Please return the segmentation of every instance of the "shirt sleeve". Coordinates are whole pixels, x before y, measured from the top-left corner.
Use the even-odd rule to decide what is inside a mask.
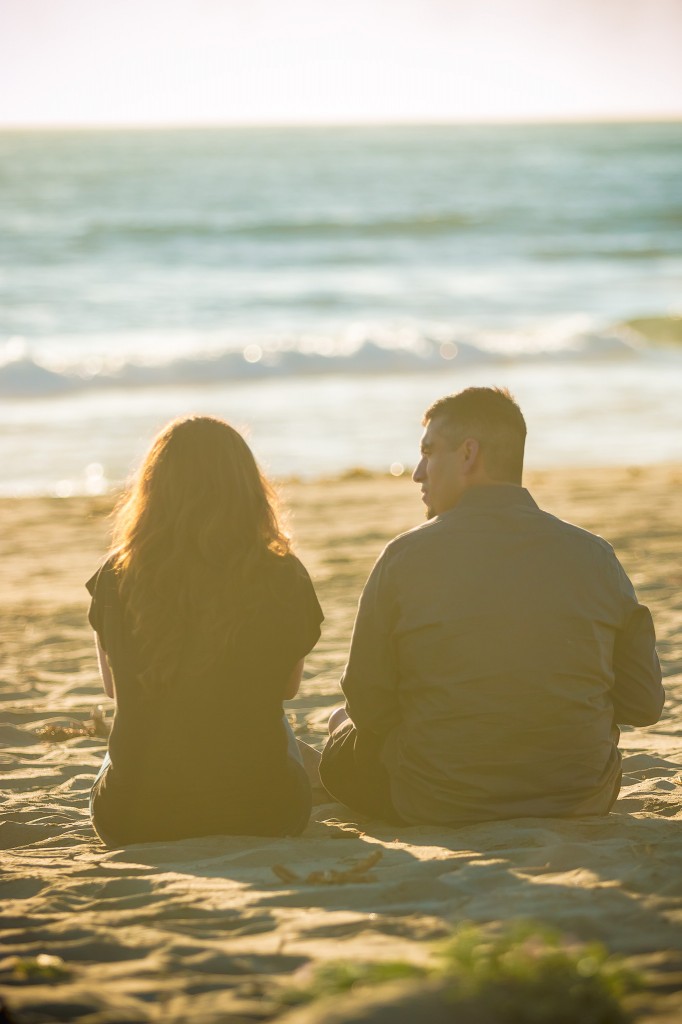
[[[325,618],[316,594],[311,578],[302,563],[296,558],[297,578],[297,600],[298,616],[297,641],[300,652],[296,660],[304,657],[316,646],[321,634],[321,624]]]
[[[637,726],[651,725],[659,720],[665,699],[660,665],[655,646],[655,632],[652,617],[648,608],[638,602],[633,586],[619,563],[618,565],[620,586],[626,605],[626,618],[624,626],[616,634],[613,660],[615,680],[613,696],[616,723]]]
[[[91,598],[88,614],[88,620],[93,629],[101,639],[102,629],[102,607],[101,586],[98,586],[103,568],[101,567],[86,581],[85,585]]]
[[[270,639],[285,661],[290,662],[292,667],[313,649],[321,635],[321,624],[324,618],[312,581],[306,569],[296,556],[291,555],[278,561],[275,579],[275,604],[271,606]],[[263,626],[259,620],[255,623],[256,633],[253,641],[258,644],[258,636]]]
[[[393,600],[388,577],[387,558],[384,552],[374,567],[361,596],[352,636],[349,658],[341,683],[350,716],[360,737],[365,732],[384,737],[399,720],[398,705],[398,672],[391,624],[393,620]]]
[[[98,569],[86,582],[85,585],[91,597],[91,601],[88,613],[88,620],[93,629],[97,634],[104,650],[104,625],[105,611],[111,600],[110,593],[110,582],[111,568],[108,559]]]

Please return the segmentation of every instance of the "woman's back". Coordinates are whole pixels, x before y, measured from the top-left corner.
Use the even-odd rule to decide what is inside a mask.
[[[231,499],[213,479],[213,494],[204,479],[202,500],[177,494],[174,509],[166,487],[156,487],[149,465],[154,446],[141,473],[147,476],[147,502],[130,495],[119,518],[118,542],[111,556],[87,584],[93,599],[89,615],[115,680],[117,708],[109,746],[111,764],[98,780],[93,793],[93,817],[99,833],[116,842],[146,841],[215,833],[279,834],[301,830],[311,807],[309,785],[301,780],[302,767],[290,755],[281,704],[293,669],[317,642],[322,615],[306,570],[286,548],[265,489],[258,495],[259,475],[240,482],[251,488],[261,520],[257,530],[246,530],[241,552],[228,534],[245,516],[229,509],[221,516],[220,503]],[[227,424],[210,420],[211,429],[220,436],[223,427],[235,434]],[[166,450],[166,477],[172,467]],[[253,462],[244,440],[236,436]],[[248,505],[243,495],[231,498]],[[159,491],[166,499],[159,510]]]

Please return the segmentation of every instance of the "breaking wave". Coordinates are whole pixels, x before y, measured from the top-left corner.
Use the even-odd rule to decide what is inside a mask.
[[[383,337],[381,343],[368,338],[350,349],[330,340],[321,350],[304,350],[294,344],[284,347],[251,341],[245,347],[180,354],[164,360],[129,358],[118,362],[103,360],[95,371],[91,361],[58,369],[25,348],[0,362],[0,395],[6,398],[50,397],[68,393],[108,389],[129,389],[205,385],[283,377],[305,377],[326,375],[375,376],[429,372],[479,363],[580,360],[635,358],[663,345],[682,349],[682,317],[648,317],[622,323],[606,329],[548,336],[478,331],[466,335],[448,334],[412,336],[408,343],[391,344]],[[125,336],[113,348],[124,348]]]

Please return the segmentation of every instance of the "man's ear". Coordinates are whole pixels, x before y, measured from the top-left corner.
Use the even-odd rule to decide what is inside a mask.
[[[462,467],[465,473],[469,474],[476,470],[479,463],[480,448],[480,444],[478,440],[474,438],[466,438],[462,445]]]

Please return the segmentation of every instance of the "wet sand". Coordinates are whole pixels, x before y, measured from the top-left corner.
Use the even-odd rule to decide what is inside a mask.
[[[105,739],[84,735],[50,740],[39,731],[50,726],[53,733],[84,724],[99,703],[112,710],[99,685],[83,582],[97,565],[107,545],[109,498],[28,499],[0,501],[0,614],[2,618],[0,701],[4,807],[0,827],[3,911],[0,938],[0,987],[7,1003],[19,1022],[68,1021],[99,1024],[128,1021],[201,1022],[265,1019],[277,1013],[276,993],[323,959],[428,959],[432,943],[465,919],[483,924],[523,917],[545,922],[580,940],[598,939],[646,974],[649,989],[635,1000],[637,1020],[682,1020],[682,588],[682,466],[531,473],[526,482],[542,507],[608,538],[656,620],[668,699],[663,721],[648,730],[623,730],[624,786],[611,816],[567,821],[528,819],[451,829],[389,826],[356,817],[336,803],[318,803],[304,836],[296,839],[210,838],[107,850],[92,832],[87,815],[88,791],[105,751]],[[283,485],[297,549],[314,579],[326,618],[322,639],[308,660],[301,692],[287,705],[300,737],[321,746],[329,709],[339,702],[339,682],[361,585],[386,540],[424,519],[416,488],[407,480],[355,474],[343,479]],[[42,953],[63,958],[58,977],[49,982],[23,977],[17,963]],[[367,880],[328,884],[331,871],[346,871],[379,851]],[[279,864],[299,877],[286,883],[272,870]]]

